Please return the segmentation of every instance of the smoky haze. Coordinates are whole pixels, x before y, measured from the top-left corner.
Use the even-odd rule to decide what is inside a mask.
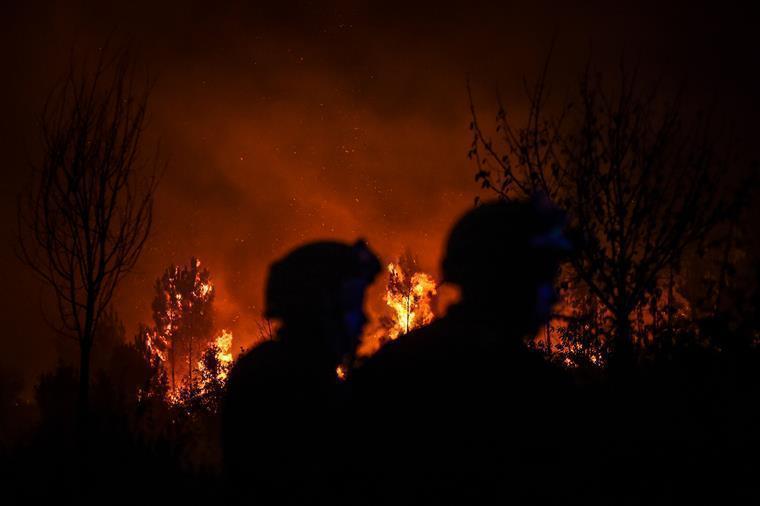
[[[439,6],[360,7],[352,2],[304,2],[281,7],[253,7],[244,2],[215,9],[203,4],[139,2],[117,6],[85,1],[74,5],[30,3],[3,7],[1,50],[6,71],[2,80],[4,179],[2,190],[5,280],[2,323],[4,344],[3,367],[24,369],[29,380],[56,360],[56,341],[39,316],[49,301],[40,283],[14,258],[16,196],[27,180],[30,165],[40,158],[36,119],[48,91],[65,70],[71,51],[95,51],[107,41],[132,44],[134,54],[156,80],[151,99],[146,149],[157,143],[169,166],[157,193],[154,230],[136,270],[120,287],[115,305],[131,337],[140,321],[149,322],[153,282],[167,266],[198,256],[211,272],[217,289],[218,324],[235,331],[235,348],[253,343],[262,306],[262,289],[268,263],[300,243],[324,237],[352,241],[361,236],[388,262],[408,248],[419,256],[421,268],[435,274],[446,233],[453,219],[471,205],[477,190],[466,155],[470,141],[466,81],[469,76],[483,116],[492,117],[496,89],[518,115],[525,106],[521,79],[539,71],[554,36],[557,41],[552,68],[555,95],[561,96],[591,56],[602,68],[614,68],[623,54],[638,62],[646,75],[685,78],[698,97],[718,99],[729,109],[742,109],[730,122],[745,140],[753,137],[758,110],[757,79],[750,74],[759,62],[748,14],[725,7],[662,8],[659,4],[620,6],[589,2],[575,8],[522,3],[493,8],[484,3],[458,12]]]

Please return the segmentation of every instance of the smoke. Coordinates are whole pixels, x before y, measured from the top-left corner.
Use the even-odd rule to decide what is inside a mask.
[[[467,159],[469,114],[464,80],[470,75],[476,99],[486,110],[493,105],[495,84],[499,83],[504,101],[518,110],[523,102],[522,77],[536,74],[560,21],[555,74],[573,79],[588,56],[588,40],[596,40],[594,56],[617,64],[622,47],[635,47],[640,60],[674,73],[673,67],[699,69],[700,87],[708,74],[738,82],[746,65],[739,63],[726,72],[727,62],[751,61],[733,49],[755,47],[735,38],[750,37],[751,29],[722,32],[715,12],[709,15],[711,31],[703,36],[705,14],[696,9],[674,26],[662,7],[654,18],[634,9],[596,7],[585,12],[540,6],[470,8],[454,12],[437,5],[435,17],[425,7],[377,8],[341,2],[266,7],[243,2],[212,11],[205,4],[176,6],[133,2],[120,6],[79,5],[42,6],[29,2],[11,9],[0,50],[11,70],[2,84],[8,115],[3,140],[11,165],[20,167],[36,154],[34,113],[40,109],[50,85],[62,74],[72,47],[96,50],[106,40],[131,41],[137,57],[157,80],[151,97],[146,146],[151,148],[158,139],[169,166],[158,192],[154,232],[135,272],[120,288],[115,304],[130,336],[140,321],[149,322],[152,282],[167,267],[197,255],[211,271],[217,291],[218,326],[234,331],[233,349],[252,343],[263,304],[262,289],[269,262],[305,241],[329,238],[351,241],[363,236],[388,262],[409,247],[419,257],[420,269],[436,277],[441,247],[452,220],[470,206],[475,189]],[[28,322],[39,322],[39,306],[32,302],[10,311],[6,325],[11,335],[41,337],[13,340],[24,363],[38,360],[41,341],[49,335],[42,325],[30,329]],[[5,221],[13,219],[13,195],[21,186],[20,169],[7,186]],[[21,268],[9,282],[22,287],[36,286]],[[382,308],[382,286],[374,286],[368,298]],[[34,301],[36,294],[29,288],[18,300]],[[14,262],[10,248],[4,254],[5,264]],[[745,110],[757,110],[756,98]],[[17,148],[29,144],[28,154]],[[727,41],[718,48],[712,40]],[[562,94],[562,80],[554,82]]]

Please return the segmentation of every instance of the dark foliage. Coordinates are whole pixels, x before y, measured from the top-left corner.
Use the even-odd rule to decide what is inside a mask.
[[[529,108],[526,120],[518,123],[500,102],[496,118],[495,142],[481,127],[472,105],[473,142],[468,156],[476,162],[476,179],[482,187],[507,200],[541,194],[567,212],[575,250],[570,260],[572,267],[564,279],[580,281],[601,308],[609,313],[609,326],[597,328],[622,355],[629,357],[637,337],[634,327],[635,313],[669,286],[668,273],[679,269],[688,250],[702,248],[721,224],[734,223],[753,185],[747,181],[730,189],[721,177],[732,161],[708,113],[689,114],[680,93],[669,95],[657,86],[642,84],[635,70],[631,72],[622,66],[618,82],[612,85],[588,67],[568,100],[553,108],[548,96],[547,65],[533,87],[526,87]]]

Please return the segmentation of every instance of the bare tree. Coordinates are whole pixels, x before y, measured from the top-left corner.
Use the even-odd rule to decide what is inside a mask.
[[[19,257],[52,288],[57,305],[58,321],[53,325],[58,332],[78,342],[80,356],[79,385],[79,420],[84,421],[88,410],[91,352],[96,331],[120,281],[134,266],[143,249],[151,227],[154,195],[158,179],[158,154],[143,158],[140,150],[150,87],[148,82],[138,82],[134,63],[126,50],[110,56],[103,49],[94,65],[72,63],[66,77],[50,94],[41,117],[42,159],[33,172],[34,179],[29,191],[20,198],[18,212],[19,238]]]
[[[496,119],[497,145],[482,130],[472,105],[473,142],[469,155],[477,165],[476,180],[500,198],[519,198],[541,193],[567,212],[578,245],[572,260],[573,271],[613,316],[615,349],[619,356],[630,356],[632,341],[630,316],[669,268],[677,268],[686,248],[703,240],[732,208],[732,204],[719,198],[717,179],[725,165],[725,157],[717,157],[717,141],[706,115],[686,121],[679,94],[666,101],[656,86],[646,91],[640,84],[635,72],[629,74],[622,67],[619,86],[609,87],[587,69],[581,78],[575,101],[566,101],[551,114],[547,105],[546,66],[535,85],[526,87],[529,107],[527,119],[522,126],[516,126],[500,102]]]

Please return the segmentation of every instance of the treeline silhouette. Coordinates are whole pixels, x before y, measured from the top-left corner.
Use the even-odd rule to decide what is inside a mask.
[[[86,448],[80,446],[76,415],[78,379],[77,368],[64,364],[38,379],[33,404],[20,401],[21,382],[4,374],[2,385],[3,470],[8,497],[93,500],[108,496],[116,502],[200,500],[270,504],[321,503],[419,504],[515,502],[519,504],[574,503],[667,503],[708,499],[719,503],[748,503],[758,496],[752,457],[758,448],[758,353],[751,321],[739,325],[727,313],[699,322],[699,339],[677,339],[666,353],[646,354],[622,369],[579,361],[570,367],[535,347],[530,337],[550,316],[553,292],[541,289],[557,272],[550,265],[568,254],[569,243],[555,234],[557,214],[537,212],[535,203],[487,203],[470,213],[453,229],[450,240],[466,247],[449,247],[444,265],[445,280],[462,286],[462,300],[432,324],[398,338],[339,380],[335,368],[351,359],[363,325],[363,290],[380,268],[376,258],[365,246],[319,243],[299,248],[273,266],[267,295],[269,316],[284,322],[274,338],[237,359],[225,391],[216,389],[211,402],[179,402],[168,397],[166,374],[147,347],[142,331],[129,343],[115,313],[109,313],[97,336]],[[528,245],[532,236],[555,238],[557,251],[543,257]],[[521,263],[522,271],[499,267],[507,258]],[[509,234],[489,234],[496,227],[505,227]]]

